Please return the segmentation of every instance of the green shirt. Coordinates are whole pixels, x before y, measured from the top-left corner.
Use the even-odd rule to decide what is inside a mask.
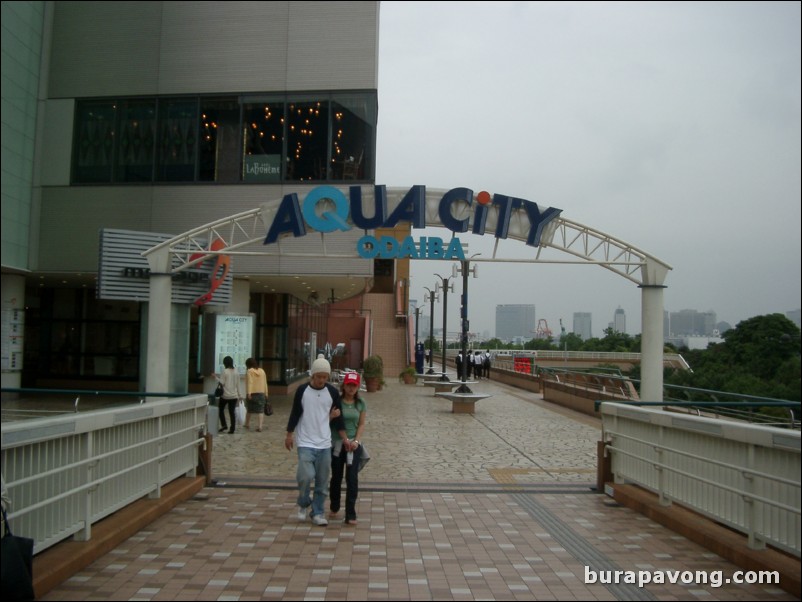
[[[359,422],[360,413],[366,410],[366,404],[361,398],[357,398],[354,404],[350,404],[341,398],[342,406],[342,416],[344,420],[346,433],[349,439],[355,438]],[[339,433],[332,428],[332,437],[333,441],[340,441]]]

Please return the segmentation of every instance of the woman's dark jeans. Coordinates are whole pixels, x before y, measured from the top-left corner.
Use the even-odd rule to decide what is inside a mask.
[[[352,466],[347,466],[347,453],[343,448],[339,456],[334,456],[332,451],[332,473],[330,487],[330,510],[334,513],[339,512],[341,501],[341,486],[344,472],[345,473],[346,487],[345,520],[357,520],[355,508],[358,495],[358,471],[362,450],[361,444],[353,453]]]

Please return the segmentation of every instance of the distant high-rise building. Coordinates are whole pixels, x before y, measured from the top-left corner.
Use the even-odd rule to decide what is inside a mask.
[[[587,312],[575,312],[573,315],[573,333],[579,336],[584,340],[592,339],[592,334],[591,313]]]
[[[624,310],[619,306],[615,311],[614,315],[614,319],[611,325],[612,329],[616,332],[622,333],[626,333],[626,318]]]
[[[510,342],[516,337],[522,337],[526,340],[533,338],[536,323],[535,314],[535,305],[496,305],[496,337],[505,342]]]
[[[699,312],[696,310],[687,309],[677,312],[669,312],[668,327],[665,331],[664,337],[673,336],[691,335],[702,336],[700,335],[712,336],[717,328],[716,318],[716,314],[711,310],[707,312]]]

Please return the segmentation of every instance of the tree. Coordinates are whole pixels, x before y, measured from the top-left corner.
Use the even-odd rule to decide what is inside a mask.
[[[676,371],[665,378],[665,383],[699,388],[735,392],[750,395],[798,401],[802,398],[802,380],[800,376],[800,328],[781,314],[771,314],[751,318],[741,322],[723,334],[724,342],[710,345],[706,350],[692,350],[682,353],[694,372]]]

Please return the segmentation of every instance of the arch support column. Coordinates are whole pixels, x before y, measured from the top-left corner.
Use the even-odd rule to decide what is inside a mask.
[[[642,295],[641,376],[641,387],[640,396],[642,401],[663,401],[663,350],[664,346],[663,327],[663,320],[664,308],[663,293],[665,286],[661,285],[641,285]]]
[[[145,390],[149,392],[170,392],[170,350],[171,326],[172,278],[169,271],[170,253],[166,247],[148,256],[150,271],[148,312]]]

